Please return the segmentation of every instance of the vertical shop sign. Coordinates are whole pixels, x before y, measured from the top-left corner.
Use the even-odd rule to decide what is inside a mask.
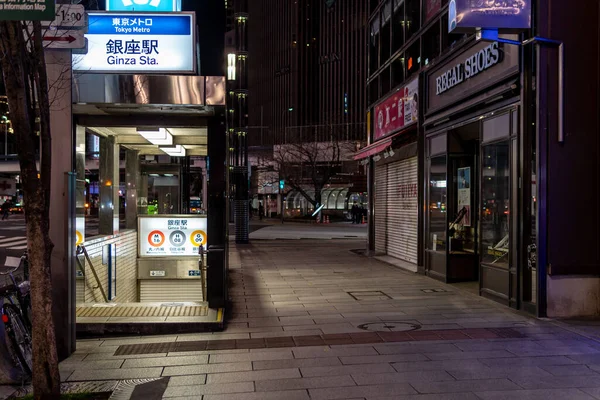
[[[470,186],[471,180],[471,170],[470,166],[465,168],[458,168],[458,210],[466,209],[466,213],[462,221],[464,226],[471,226],[471,190]]]

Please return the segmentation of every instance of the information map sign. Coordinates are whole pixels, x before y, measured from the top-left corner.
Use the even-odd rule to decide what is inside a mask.
[[[0,0],[0,20],[47,21],[52,21],[55,17],[55,0]]]
[[[150,216],[139,216],[138,229],[139,252],[140,257],[188,256],[198,256],[200,244],[206,248],[207,244],[207,217],[187,215],[175,215],[173,216],[162,216],[158,217]]]
[[[73,69],[80,72],[140,74],[157,73],[195,73],[195,28],[194,13],[170,13],[166,14],[150,13],[120,13],[90,12],[88,33],[84,36],[88,39],[88,54],[74,54],[73,59]]]

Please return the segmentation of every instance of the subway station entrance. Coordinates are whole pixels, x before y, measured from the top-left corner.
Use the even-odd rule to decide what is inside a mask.
[[[194,332],[221,328],[226,295],[225,287],[227,259],[226,176],[225,82],[223,77],[82,74],[74,82],[73,119],[76,147],[76,233],[75,288],[77,334]]]

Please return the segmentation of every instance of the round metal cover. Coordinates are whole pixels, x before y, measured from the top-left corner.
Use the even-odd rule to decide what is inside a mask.
[[[358,328],[369,331],[380,332],[396,332],[411,331],[416,330],[422,327],[418,324],[409,322],[397,321],[382,321],[376,322],[363,324],[359,325]]]

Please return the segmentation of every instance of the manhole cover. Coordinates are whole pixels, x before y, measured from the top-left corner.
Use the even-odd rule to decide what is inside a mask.
[[[346,292],[357,301],[363,300],[388,300],[393,299],[382,291],[354,291],[352,292]]]
[[[422,327],[418,324],[408,322],[398,321],[382,321],[380,322],[376,322],[363,324],[358,326],[359,329],[376,332],[396,332],[413,331],[421,328]]]

